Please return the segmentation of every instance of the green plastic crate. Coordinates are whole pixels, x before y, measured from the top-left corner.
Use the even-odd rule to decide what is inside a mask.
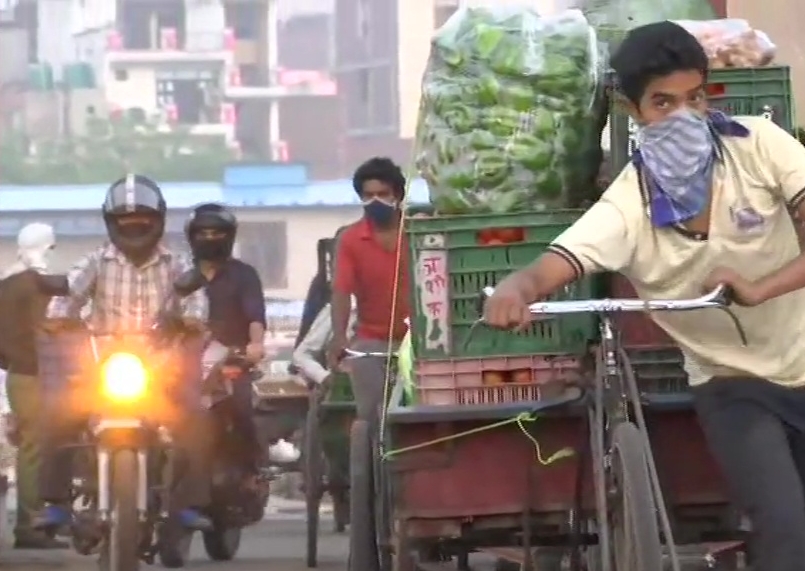
[[[591,315],[577,314],[537,322],[524,332],[516,334],[477,326],[468,341],[469,330],[479,316],[479,293],[485,286],[494,286],[510,273],[525,266],[539,257],[556,237],[580,217],[581,210],[565,210],[494,215],[473,215],[406,219],[406,230],[411,247],[413,348],[417,359],[437,359],[463,357],[513,356],[539,353],[573,353],[582,351],[597,332],[597,319]],[[524,229],[522,242],[502,245],[478,245],[478,236],[484,229]],[[559,299],[581,299],[594,297],[593,279],[586,278],[568,286]]]
[[[767,117],[791,133],[795,125],[790,72],[789,66],[771,66],[756,68],[732,68],[711,70],[708,79],[709,106],[732,115],[757,115]],[[636,144],[635,139],[637,128],[633,121],[624,113],[612,109],[610,116],[610,148],[613,173],[618,173],[627,164]]]

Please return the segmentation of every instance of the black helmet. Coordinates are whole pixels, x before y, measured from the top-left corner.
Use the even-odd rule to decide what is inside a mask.
[[[144,261],[151,255],[163,236],[165,228],[166,204],[160,188],[153,180],[141,175],[130,174],[114,182],[108,189],[102,208],[105,223],[110,241],[126,256],[136,261]]]
[[[185,234],[195,260],[218,261],[226,260],[232,256],[237,232],[237,220],[235,216],[229,209],[222,205],[214,203],[206,203],[195,207],[185,226]],[[223,236],[213,237],[198,236],[201,230],[209,230],[221,232]]]

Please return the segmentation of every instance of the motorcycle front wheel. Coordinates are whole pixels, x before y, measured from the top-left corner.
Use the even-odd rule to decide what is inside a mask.
[[[106,540],[103,544],[99,564],[100,571],[138,571],[140,564],[139,516],[137,506],[138,472],[137,452],[133,450],[124,449],[112,452],[111,471],[111,485],[112,511]]]

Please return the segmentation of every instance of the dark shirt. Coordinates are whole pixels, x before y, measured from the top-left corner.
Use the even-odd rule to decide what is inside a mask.
[[[0,313],[2,313],[2,323],[9,326],[0,327],[0,348],[8,362],[8,372],[26,375],[36,375],[38,371],[36,343],[36,333],[45,318],[49,297],[41,294],[37,285],[35,271],[28,270],[11,276],[0,282]]]
[[[261,323],[265,328],[265,303],[261,281],[255,267],[236,259],[229,259],[206,285],[209,308],[209,328],[213,339],[226,346],[244,348],[249,342],[249,327],[251,323]]]
[[[333,290],[343,294],[353,294],[357,303],[357,315],[356,338],[387,340],[390,330],[395,341],[401,341],[408,329],[403,320],[409,317],[409,259],[408,242],[405,235],[399,245],[400,251],[385,249],[378,241],[370,224],[364,218],[346,229],[339,238],[336,255]],[[395,299],[397,307],[392,307]]]

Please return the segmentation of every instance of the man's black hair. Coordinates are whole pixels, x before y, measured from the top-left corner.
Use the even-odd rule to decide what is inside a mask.
[[[353,175],[353,188],[360,197],[362,195],[364,183],[371,180],[377,180],[391,186],[395,194],[396,198],[400,199],[404,198],[406,181],[401,169],[390,158],[384,157],[375,157],[361,164]]]
[[[648,84],[656,78],[663,77],[679,71],[699,71],[706,80],[708,69],[708,58],[699,41],[683,27],[668,21],[662,21],[635,28],[629,32],[610,60],[611,67],[615,73],[618,91],[637,106]]]

